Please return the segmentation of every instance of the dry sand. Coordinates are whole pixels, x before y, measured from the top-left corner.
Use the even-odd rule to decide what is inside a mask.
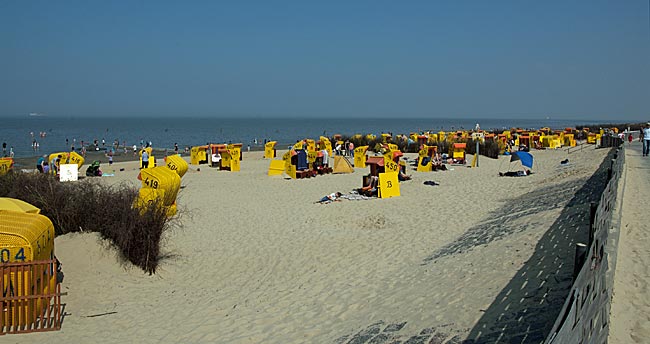
[[[61,343],[105,342],[110,343],[307,343],[362,342],[374,336],[380,339],[436,338],[441,343],[452,338],[458,342],[486,325],[485,314],[534,253],[539,242],[574,195],[596,169],[607,153],[587,145],[584,150],[568,155],[565,150],[535,151],[535,174],[527,177],[498,177],[498,172],[509,169],[509,156],[495,160],[481,157],[479,168],[452,166],[453,170],[427,173],[412,172],[413,180],[400,183],[402,197],[315,204],[322,196],[337,191],[346,193],[359,186],[367,169],[357,169],[354,174],[321,176],[301,181],[267,176],[268,160],[262,159],[262,152],[245,153],[240,172],[217,171],[204,165],[191,167],[183,179],[178,201],[182,214],[179,226],[166,233],[162,250],[167,256],[153,277],[121,260],[115,250],[92,233],[70,234],[56,238],[55,249],[65,271],[63,286],[66,315],[60,332],[11,336],[11,341]],[[137,162],[120,162],[103,170],[116,176],[100,178],[108,184],[127,182],[139,187]],[[587,214],[588,205],[572,205]],[[425,180],[435,180],[439,186],[423,185]],[[565,167],[558,163],[567,157],[571,162]],[[573,261],[572,254],[558,258]],[[525,281],[517,290],[527,290]],[[554,321],[555,314],[544,322]]]

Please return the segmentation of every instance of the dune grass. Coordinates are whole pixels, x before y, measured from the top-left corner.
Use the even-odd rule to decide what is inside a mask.
[[[73,232],[97,232],[117,248],[124,258],[150,274],[155,273],[160,259],[160,244],[163,233],[171,224],[163,208],[153,204],[144,209],[136,209],[132,206],[138,193],[137,189],[129,185],[108,186],[96,180],[86,180],[70,183],[61,183],[54,176],[38,173],[13,172],[0,176],[0,197],[10,197],[25,201],[41,209],[41,214],[46,216],[53,222],[56,235],[61,235]]]

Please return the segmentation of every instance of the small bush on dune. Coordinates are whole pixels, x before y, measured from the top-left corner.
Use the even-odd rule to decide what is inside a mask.
[[[41,209],[41,213],[49,218],[54,224],[56,235],[82,231],[98,232],[103,238],[107,239],[120,251],[124,258],[151,274],[155,273],[160,257],[160,243],[163,233],[169,226],[169,221],[163,208],[153,204],[142,210],[133,208],[133,203],[137,196],[138,190],[128,185],[109,186],[89,180],[72,183],[62,183],[50,175],[34,173],[9,173],[0,177],[0,197],[10,197],[25,201]]]
[[[479,144],[479,151],[480,155],[496,159],[498,157],[500,149],[498,141],[487,140],[484,142]],[[472,140],[473,139],[468,139],[466,153],[469,154],[476,154],[476,141]]]

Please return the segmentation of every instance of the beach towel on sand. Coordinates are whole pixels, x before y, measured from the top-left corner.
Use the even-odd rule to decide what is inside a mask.
[[[366,200],[377,199],[377,197],[371,197],[356,193],[357,192],[352,192],[354,193],[349,193],[351,194],[341,196],[341,198],[349,200],[352,200],[356,201],[361,200]]]
[[[336,200],[342,200],[344,199],[353,201],[366,200],[377,199],[377,197],[371,197],[360,194],[355,190],[354,190],[349,193],[351,194],[342,195],[336,198]],[[333,202],[335,200],[328,200],[324,198],[315,203],[324,204],[328,204]]]

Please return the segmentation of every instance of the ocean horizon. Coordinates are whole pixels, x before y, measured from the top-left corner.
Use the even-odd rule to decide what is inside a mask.
[[[553,119],[481,119],[423,118],[287,118],[211,118],[193,117],[175,118],[171,117],[159,118],[146,118],[106,117],[94,118],[80,117],[27,116],[23,117],[4,118],[0,127],[0,139],[7,144],[7,155],[12,146],[16,157],[33,157],[60,151],[69,151],[73,142],[77,151],[81,146],[81,141],[87,146],[97,140],[101,148],[103,139],[107,148],[116,140],[129,146],[143,142],[151,142],[155,148],[170,149],[177,143],[181,149],[188,147],[210,143],[241,143],[254,149],[262,146],[265,140],[278,141],[278,147],[290,144],[300,139],[335,135],[374,134],[378,135],[384,132],[396,134],[408,134],[412,132],[473,129],[477,123],[485,130],[498,130],[512,128],[535,128],[549,127],[553,129],[560,129],[582,125],[593,125],[609,123],[613,121],[600,121]],[[33,149],[34,140],[38,143],[38,150]]]

